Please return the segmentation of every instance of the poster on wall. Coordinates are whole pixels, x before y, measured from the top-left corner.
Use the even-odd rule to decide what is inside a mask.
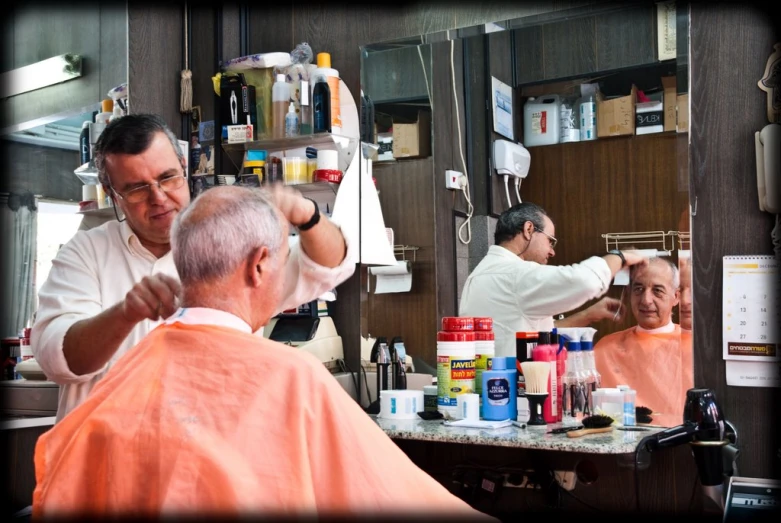
[[[779,262],[772,256],[759,255],[755,256],[724,256],[723,261],[723,358],[726,363],[727,385],[757,387],[781,387],[781,369],[779,324],[781,324],[781,309],[779,305]]]
[[[511,141],[514,141],[513,111],[512,96],[512,88],[494,77],[492,77],[492,101],[494,129],[495,132],[504,136]]]

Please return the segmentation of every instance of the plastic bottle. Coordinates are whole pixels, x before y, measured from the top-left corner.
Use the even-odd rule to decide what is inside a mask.
[[[623,426],[634,426],[636,423],[636,413],[635,409],[636,395],[636,391],[631,389],[628,385],[618,385],[617,387],[623,394]]]
[[[317,53],[317,68],[313,70],[310,76],[316,84],[321,79],[325,79],[328,85],[330,94],[330,132],[336,134],[340,134],[342,129],[342,123],[340,111],[340,104],[339,87],[340,79],[339,72],[331,67],[331,58],[330,53],[325,52]],[[315,102],[313,93],[313,102]]]
[[[517,371],[514,367],[515,358],[509,357],[499,357],[492,360],[492,369],[482,372],[482,378],[483,382],[482,391],[483,408],[482,419],[498,421],[517,418],[517,407],[516,403],[517,393],[515,386],[517,382]],[[511,367],[508,369],[508,362]]]
[[[313,133],[331,132],[331,101],[330,88],[324,77],[320,76],[315,81],[313,85],[312,100],[312,117]]]
[[[101,101],[102,108],[102,112],[98,113],[95,117],[95,122],[97,123],[108,124],[113,114],[113,100],[109,98]]]
[[[89,135],[90,133],[90,121],[86,121],[82,123],[82,128],[79,139],[80,157],[80,165],[83,165],[89,162],[91,157],[91,152]]]
[[[558,388],[557,395],[559,402],[559,406],[557,414],[557,421],[559,422],[563,421],[565,391],[564,378],[567,369],[566,367],[567,353],[563,339],[556,332],[552,334],[552,344],[558,345],[557,354],[557,378]]]
[[[581,350],[583,353],[584,366],[585,370],[591,374],[594,379],[592,387],[592,392],[598,388],[601,388],[601,376],[596,367],[593,346],[593,338],[597,331],[597,330],[591,327],[586,327],[579,329],[582,331],[581,338]]]
[[[122,117],[124,114],[122,111],[121,107],[117,104],[115,104],[112,111],[112,115],[109,120],[110,122]]]
[[[293,102],[290,102],[288,112],[285,118],[285,137],[294,137],[299,135],[298,116]]]
[[[524,138],[523,142],[526,147],[555,144],[559,142],[560,136],[560,126],[561,118],[559,113],[561,102],[559,95],[546,95],[538,98],[530,97],[524,105]]]
[[[272,87],[272,138],[283,138],[285,135],[285,120],[290,103],[290,90],[284,74],[277,74],[275,82]]]
[[[493,331],[475,330],[475,393],[480,394],[481,412],[482,417],[482,374],[486,371],[492,369],[492,361],[495,355],[495,336]]]
[[[300,104],[299,133],[301,135],[312,135],[312,115],[311,92],[310,82],[306,80],[301,80]]]
[[[597,115],[596,106],[596,99],[594,95],[589,93],[582,96],[578,101],[578,106],[580,137],[580,141],[588,141],[597,139],[597,126],[596,119]]]

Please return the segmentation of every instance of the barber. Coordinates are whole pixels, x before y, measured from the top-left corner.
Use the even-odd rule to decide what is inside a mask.
[[[646,259],[637,253],[615,250],[602,257],[594,256],[576,264],[561,266],[550,266],[547,261],[554,256],[557,242],[554,224],[542,207],[530,202],[524,202],[509,208],[500,215],[495,230],[495,243],[466,280],[461,297],[459,312],[460,316],[488,316],[493,318],[496,356],[515,356],[515,333],[549,331],[556,327],[583,327],[605,319],[621,321],[623,309],[619,300],[605,297],[583,310],[555,322],[553,316],[571,311],[606,293],[615,274],[624,267],[646,263]]]
[[[94,229],[79,232],[58,252],[49,275],[39,292],[39,304],[31,340],[36,359],[47,377],[60,385],[57,421],[82,402],[112,364],[178,307],[179,279],[170,251],[170,229],[175,217],[191,203],[184,158],[176,137],[158,115],[141,114],[125,116],[111,122],[102,133],[95,147],[95,159],[99,181],[126,219],[107,223]],[[277,313],[315,299],[351,276],[355,269],[352,247],[345,239],[339,227],[321,214],[315,203],[289,188],[276,187],[271,193],[272,200],[285,217],[300,232],[300,241],[292,247],[286,264],[282,303]],[[233,246],[234,230],[221,230],[212,243],[227,253]],[[237,229],[258,226],[243,218],[242,208],[230,209],[235,218],[232,222]]]

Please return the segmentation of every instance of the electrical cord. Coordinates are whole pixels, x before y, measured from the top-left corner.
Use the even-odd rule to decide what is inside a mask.
[[[459,227],[458,234],[459,240],[464,244],[469,244],[471,241],[471,220],[474,209],[470,200],[470,193],[469,189],[467,168],[463,152],[462,135],[457,91],[456,86],[454,58],[454,41],[450,39],[451,49],[450,55],[451,67],[451,76],[454,100],[456,123],[458,134],[458,141],[460,157],[463,170],[463,182],[462,190],[467,201],[468,207],[467,216],[465,222]],[[467,229],[467,240],[462,239],[462,231],[465,226]],[[448,38],[450,37],[448,29]]]
[[[355,374],[349,366],[344,359],[338,359],[337,361],[339,366],[343,372],[349,372],[352,378],[352,379],[356,393],[359,399],[360,394],[358,385],[358,381]]]
[[[519,192],[522,181],[522,178],[518,177],[515,177],[515,191],[517,199],[519,204],[522,203],[521,197]]]
[[[504,176],[504,182],[505,190],[508,206],[508,208],[512,207],[512,204],[509,191],[508,180],[509,177],[506,173]]]

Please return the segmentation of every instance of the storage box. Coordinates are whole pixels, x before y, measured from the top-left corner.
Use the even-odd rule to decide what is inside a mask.
[[[676,125],[677,85],[675,76],[661,77],[663,88],[664,123],[664,131],[676,131]]]
[[[393,155],[395,159],[404,158],[426,157],[431,155],[431,112],[422,110],[417,113],[417,119],[413,121],[408,122],[397,117],[393,117]]]
[[[689,130],[689,95],[688,93],[681,95],[677,95],[677,125],[676,129],[678,133],[687,133]]]
[[[631,91],[628,95],[605,100],[601,93],[597,93],[597,134],[598,138],[634,134],[635,124],[636,86],[632,85]]]

